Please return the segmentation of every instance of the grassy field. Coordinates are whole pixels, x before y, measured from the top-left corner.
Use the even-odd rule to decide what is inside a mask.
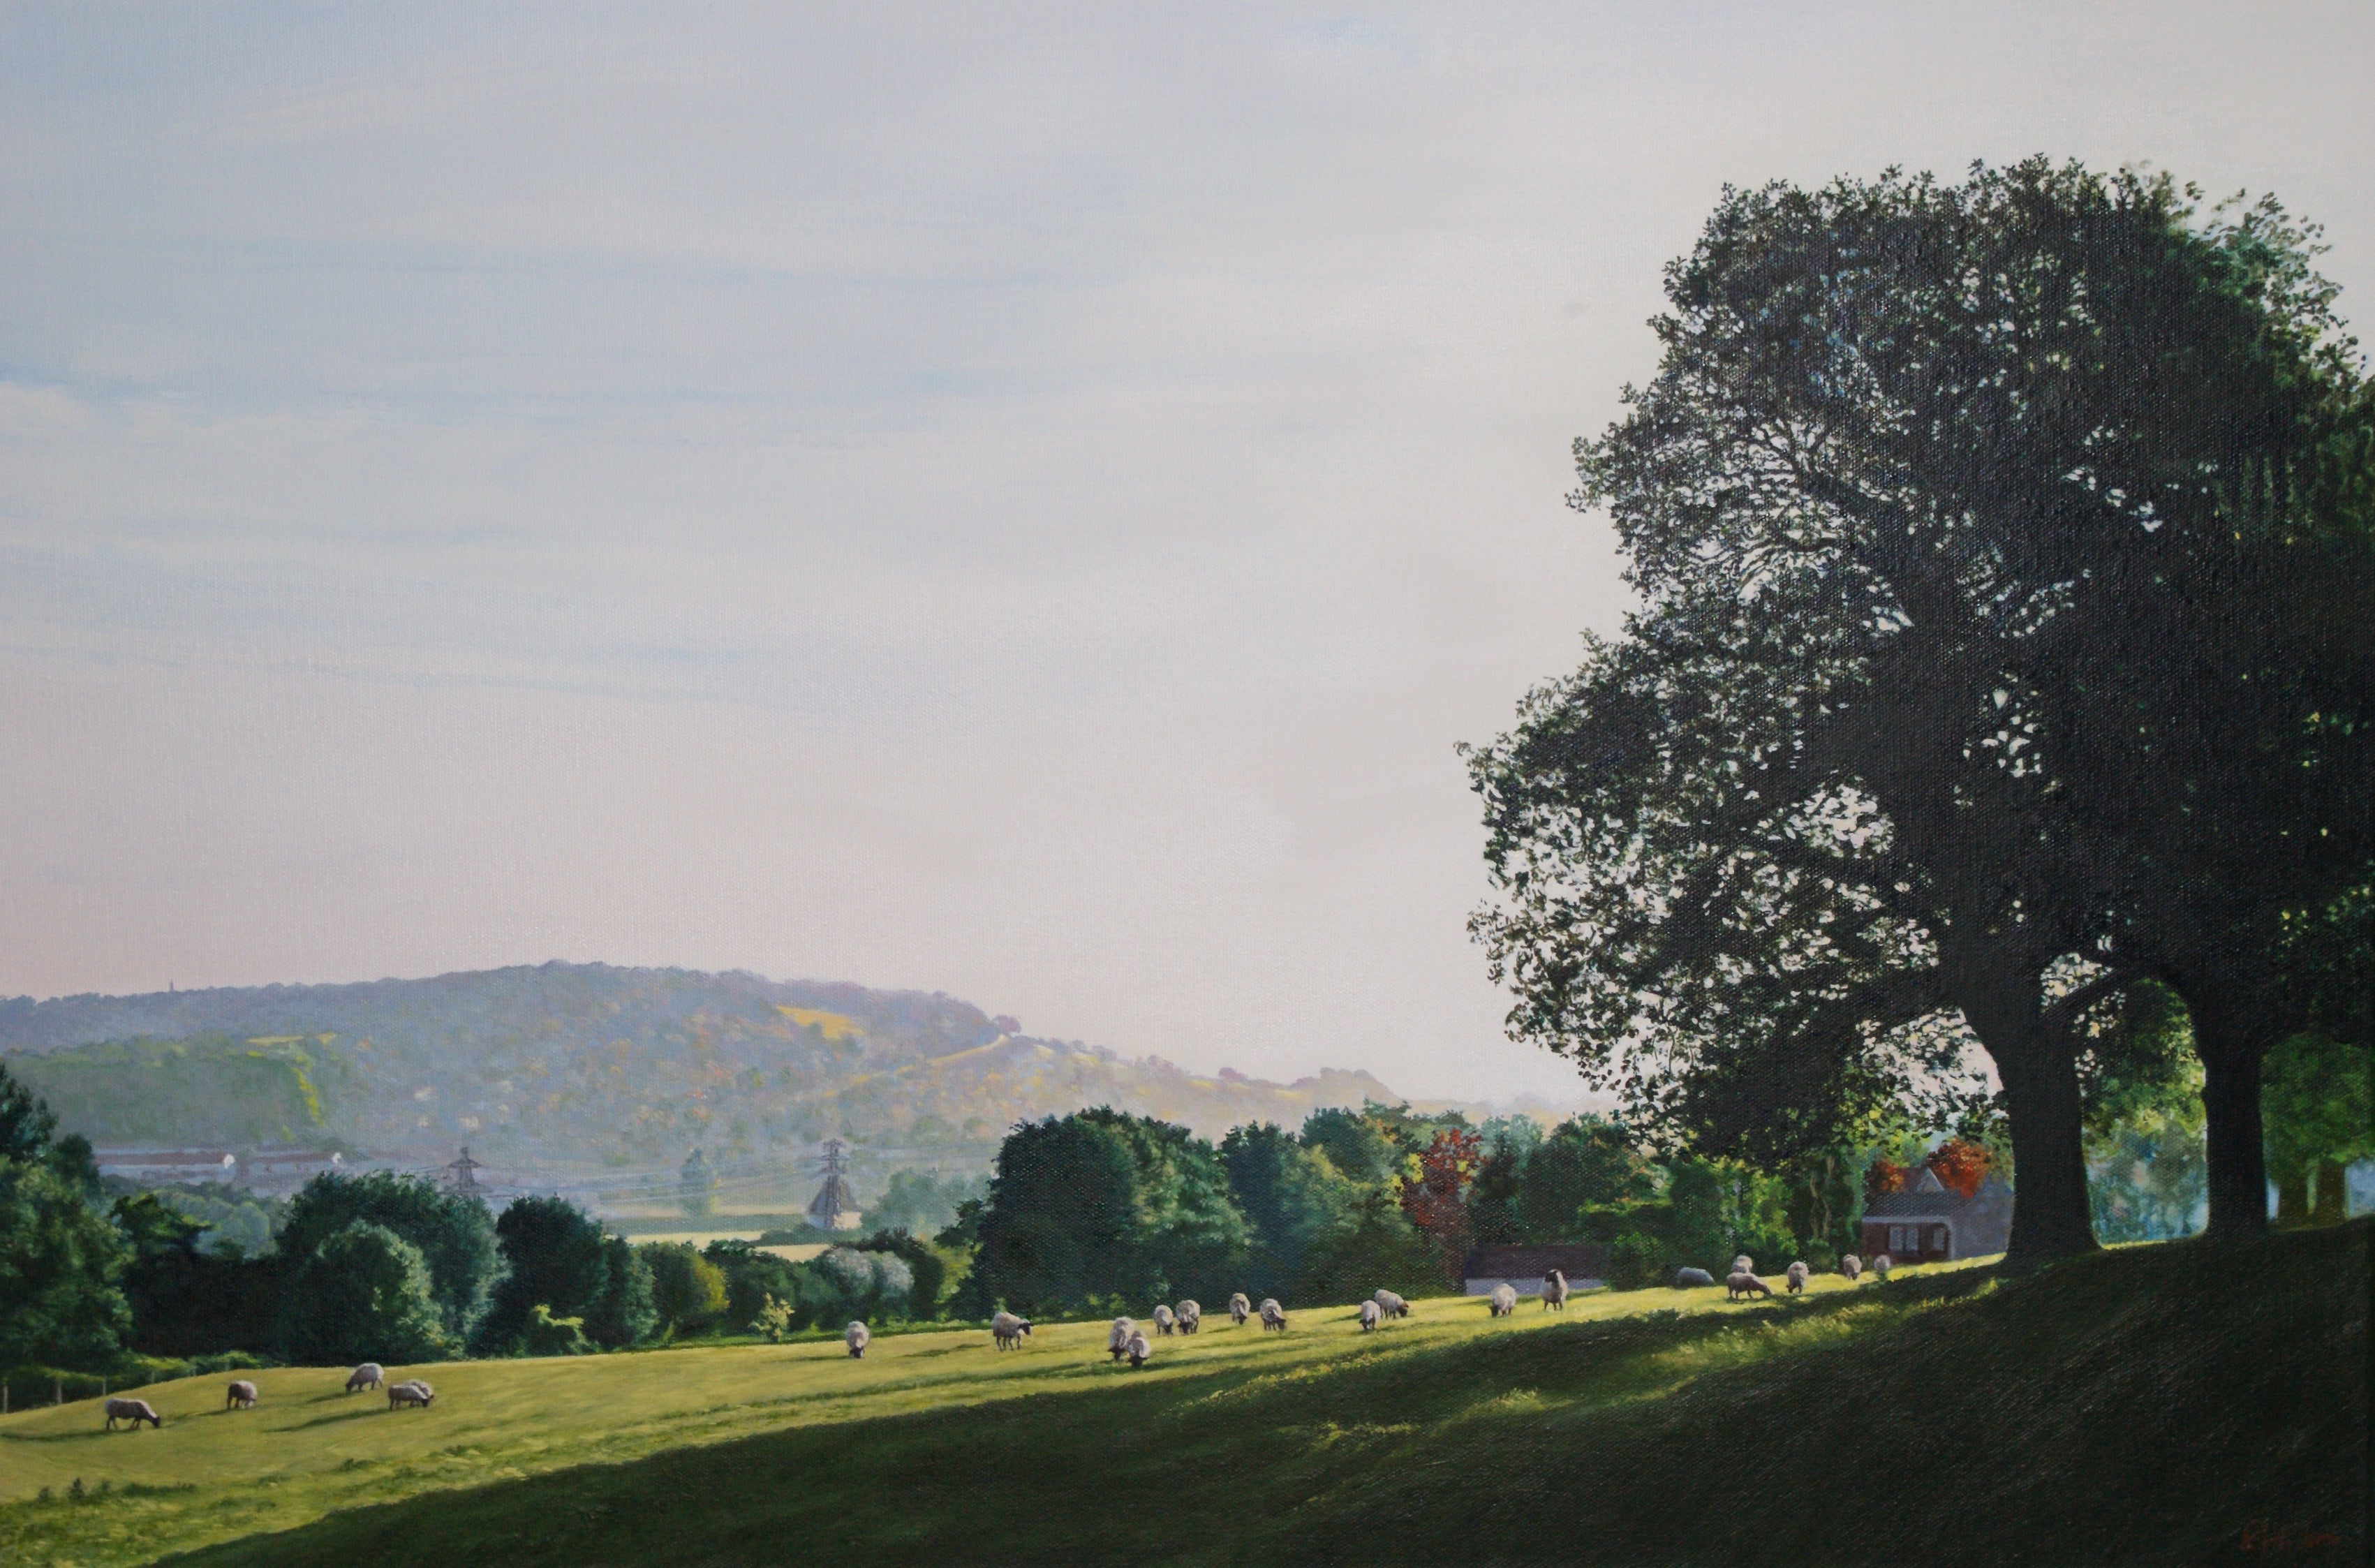
[[[264,1373],[258,1409],[222,1414],[219,1377],[142,1390],[168,1417],[163,1430],[103,1435],[90,1403],[0,1420],[0,1562],[125,1563],[195,1548],[203,1563],[526,1562],[1015,1562],[1814,1563],[2257,1562],[2281,1538],[2289,1562],[2359,1562],[2366,1550],[2368,1224],[2243,1245],[2128,1248],[2019,1278],[1976,1267],[1915,1272],[1883,1286],[1823,1280],[1807,1298],[1731,1306],[1717,1291],[1600,1295],[1494,1323],[1472,1300],[1421,1302],[1412,1318],[1365,1338],[1344,1309],[1296,1313],[1285,1337],[1225,1326],[1159,1344],[1154,1365],[1136,1374],[1105,1361],[1102,1324],[1044,1327],[1016,1354],[996,1354],[980,1330],[884,1336],[858,1364],[830,1345],[739,1346],[566,1361],[462,1363],[427,1369],[441,1395],[431,1410],[393,1412],[322,1370]]]

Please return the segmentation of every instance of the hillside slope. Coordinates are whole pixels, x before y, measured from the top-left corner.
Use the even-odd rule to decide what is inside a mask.
[[[0,1000],[0,1049],[10,1069],[58,1106],[66,1127],[102,1142],[246,1142],[262,1136],[325,1141],[401,1161],[441,1164],[462,1141],[512,1181],[573,1169],[645,1170],[657,1186],[694,1146],[726,1167],[801,1173],[798,1155],[832,1135],[929,1163],[982,1163],[1012,1122],[1101,1103],[1183,1123],[1209,1135],[1251,1119],[1296,1124],[1313,1108],[1394,1096],[1366,1073],[1331,1071],[1291,1084],[1190,1073],[1153,1058],[1132,1062],[1078,1043],[1037,1039],[956,997],[750,975],[559,963],[369,984],[209,990],[140,996]],[[302,1084],[312,1110],[293,1115],[286,1101]]]
[[[0,1515],[0,1549],[30,1561],[129,1562],[178,1541],[260,1528],[297,1509],[400,1491],[425,1495],[219,1544],[187,1561],[210,1564],[539,1563],[978,1562],[2100,1564],[2366,1560],[2369,1222],[2239,1244],[2186,1242],[2100,1254],[2025,1277],[1959,1266],[1756,1304],[1727,1305],[1719,1290],[1578,1298],[1566,1322],[1536,1311],[1491,1321],[1474,1301],[1422,1302],[1413,1319],[1365,1338],[1343,1308],[1297,1312],[1285,1337],[1223,1327],[1159,1344],[1153,1367],[1136,1375],[1105,1360],[1100,1325],[1043,1329],[1020,1355],[997,1355],[979,1331],[886,1338],[859,1364],[816,1346],[448,1368],[434,1410],[395,1416],[339,1409],[340,1395],[266,1387],[293,1448],[250,1417],[198,1413],[216,1385],[171,1387],[165,1431],[103,1440],[86,1409],[18,1418],[0,1437],[47,1444],[46,1467],[111,1465],[119,1491],[105,1504],[17,1503]],[[636,1461],[532,1473],[600,1443],[693,1442]],[[193,1488],[122,1495],[131,1476]],[[749,1422],[786,1429],[721,1442]]]

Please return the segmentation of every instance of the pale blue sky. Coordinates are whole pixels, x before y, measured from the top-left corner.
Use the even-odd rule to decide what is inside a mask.
[[[1566,1068],[1508,1043],[1462,920],[1483,892],[1476,812],[1451,746],[1486,737],[1625,602],[1603,531],[1564,509],[1570,439],[1608,420],[1621,383],[1648,373],[1659,265],[1686,247],[1721,185],[2054,153],[2275,193],[2328,227],[2350,311],[2375,276],[2375,11],[2351,6],[1585,6],[1405,9],[874,7],[105,6],[0,8],[0,994],[364,978],[569,957],[949,989],[1045,1033],[1271,1075],[1365,1065],[1410,1093],[1563,1092]]]

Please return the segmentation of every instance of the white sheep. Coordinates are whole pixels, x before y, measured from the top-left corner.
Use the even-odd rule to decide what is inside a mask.
[[[1126,1354],[1130,1338],[1139,1332],[1137,1324],[1126,1315],[1113,1320],[1109,1331],[1108,1348],[1110,1360],[1118,1361]]]
[[[1192,1299],[1181,1301],[1176,1311],[1176,1317],[1178,1332],[1187,1335],[1199,1333],[1200,1323],[1200,1304]]]
[[[994,1315],[991,1324],[995,1350],[1019,1350],[1020,1339],[1031,1334],[1032,1326],[1030,1321],[1002,1309]]]
[[[1159,1304],[1153,1309],[1152,1319],[1159,1336],[1169,1336],[1175,1331],[1176,1317],[1171,1308],[1164,1304]]]
[[[1228,1306],[1228,1311],[1235,1326],[1242,1326],[1251,1313],[1250,1303],[1243,1292],[1232,1293]]]
[[[1363,1301],[1359,1305],[1358,1316],[1361,1329],[1364,1333],[1374,1331],[1379,1325],[1384,1315],[1383,1310],[1375,1300]]]
[[[1786,1271],[1789,1292],[1793,1295],[1803,1291],[1810,1274],[1809,1266],[1802,1261],[1793,1261]]]
[[[1512,1315],[1518,1301],[1518,1294],[1514,1287],[1505,1280],[1495,1286],[1489,1294],[1488,1303],[1491,1315],[1496,1317]]]
[[[1133,1370],[1142,1368],[1151,1357],[1152,1347],[1143,1331],[1132,1333],[1126,1348],[1128,1362]]]
[[[235,1380],[228,1385],[225,1409],[235,1407],[251,1409],[258,1400],[258,1391],[255,1383],[246,1380]]]
[[[1259,1304],[1258,1315],[1264,1330],[1275,1329],[1283,1332],[1287,1327],[1287,1319],[1279,1303],[1273,1298],[1265,1297]]]
[[[1862,1268],[1861,1260],[1855,1255],[1850,1254],[1843,1256],[1839,1262],[1839,1272],[1852,1282],[1858,1279]]]
[[[1737,1274],[1751,1274],[1755,1272],[1753,1260],[1748,1255],[1739,1255],[1732,1260],[1730,1272]]]
[[[157,1428],[161,1428],[161,1417],[146,1402],[137,1398],[110,1397],[104,1403],[104,1430],[112,1432],[118,1420],[130,1421],[134,1431],[144,1421]]]
[[[424,1381],[415,1379],[396,1384],[387,1387],[390,1410],[403,1405],[427,1409],[436,1397],[433,1388]]]
[[[1678,1269],[1674,1285],[1675,1290],[1697,1287],[1711,1287],[1715,1282],[1710,1272],[1696,1267],[1685,1267]]]
[[[1562,1271],[1553,1268],[1545,1274],[1542,1294],[1544,1310],[1563,1310],[1571,1291]]]
[[[1768,1285],[1752,1272],[1737,1271],[1729,1276],[1727,1281],[1728,1300],[1758,1294],[1769,1298],[1772,1293]]]
[[[1873,1258],[1873,1268],[1884,1282],[1887,1278],[1893,1267],[1893,1260],[1890,1255],[1884,1253]]]
[[[854,1359],[861,1359],[870,1340],[870,1331],[863,1321],[852,1321],[845,1329],[844,1338],[850,1356]]]
[[[383,1385],[384,1374],[381,1364],[366,1362],[354,1368],[347,1381],[346,1391],[351,1393],[365,1387],[377,1388]]]
[[[1381,1288],[1372,1298],[1386,1315],[1397,1317],[1408,1317],[1410,1304],[1397,1293]]]

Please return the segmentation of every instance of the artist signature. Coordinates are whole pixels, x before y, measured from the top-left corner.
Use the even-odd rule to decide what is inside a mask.
[[[2263,1518],[2251,1520],[2243,1529],[2239,1543],[2242,1551],[2275,1554],[2298,1554],[2332,1549],[2340,1545],[2340,1538],[2334,1533],[2280,1524],[2271,1530],[2268,1521]]]

